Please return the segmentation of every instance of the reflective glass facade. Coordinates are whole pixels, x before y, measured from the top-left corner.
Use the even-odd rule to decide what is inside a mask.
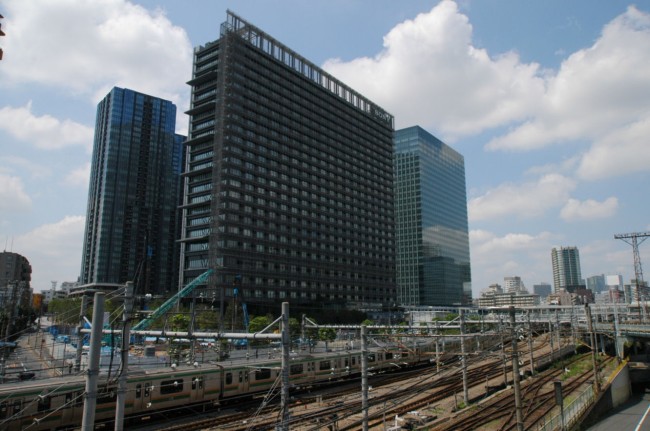
[[[171,102],[127,89],[115,88],[99,103],[97,111],[82,262],[81,279],[82,284],[99,283],[122,283],[135,280],[139,294],[147,293],[158,294],[174,291],[177,285],[178,247],[176,243],[177,233],[183,137],[175,134],[176,107]]]
[[[257,28],[229,13],[218,40],[195,49],[191,107],[189,139],[186,143],[181,262],[181,286],[186,284],[208,268],[218,269],[208,283],[206,294],[232,296],[235,283],[248,304],[279,306],[282,301],[311,307],[341,309],[393,303],[395,295],[392,116]]]
[[[398,303],[402,305],[448,305],[469,304],[471,300],[471,278],[464,162],[463,156],[418,126],[395,131],[395,196]]]

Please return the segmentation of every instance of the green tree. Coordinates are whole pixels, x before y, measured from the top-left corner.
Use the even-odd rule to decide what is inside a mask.
[[[319,333],[318,331],[319,339],[319,340],[328,342],[332,341],[336,339],[336,333],[335,329],[331,328],[319,328]]]
[[[208,308],[203,308],[205,309],[198,310],[196,314],[195,327],[199,330],[216,330],[219,326],[219,314],[215,311]]]
[[[169,321],[170,326],[173,331],[183,332],[188,331],[190,322],[190,317],[186,314],[182,314],[181,313],[172,315]]]
[[[249,325],[249,332],[252,333],[258,332],[265,328],[271,323],[271,319],[267,316],[255,316],[250,320]]]

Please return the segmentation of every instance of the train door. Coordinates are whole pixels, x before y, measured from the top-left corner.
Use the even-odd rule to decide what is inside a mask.
[[[249,389],[249,370],[247,369],[242,369],[237,372],[238,374],[239,392],[242,393],[248,393]]]
[[[64,397],[64,406],[61,407],[61,418],[62,423],[68,423],[74,421],[75,418],[76,400],[75,398],[77,394],[76,392],[67,392]]]
[[[199,376],[192,376],[191,390],[190,397],[191,401],[199,401],[203,399],[204,393],[204,377],[199,375]]]
[[[151,398],[154,387],[150,382],[146,382],[144,383],[136,383],[135,387],[134,400],[134,412],[145,412],[151,405]]]

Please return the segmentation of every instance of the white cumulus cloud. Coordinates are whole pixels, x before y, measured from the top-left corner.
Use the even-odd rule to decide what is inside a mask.
[[[80,273],[82,248],[85,225],[85,216],[67,216],[56,222],[42,225],[29,232],[15,238],[13,242],[13,251],[25,256],[30,262],[32,269],[32,285],[37,291],[49,288],[51,281],[76,281]]]
[[[53,2],[45,0],[7,2],[3,13],[12,37],[3,42],[5,57],[0,73],[0,80],[12,83],[37,83],[70,90],[75,93],[89,97],[96,103],[114,86],[125,87],[170,100],[180,105],[184,111],[187,89],[185,82],[191,72],[192,46],[184,29],[173,25],[161,10],[151,11],[125,0],[62,0]]]
[[[650,18],[649,14],[630,6],[626,11],[605,26],[599,39],[590,47],[574,53],[563,62],[556,75],[547,75],[546,90],[531,118],[504,135],[493,139],[486,147],[493,150],[532,150],[555,144],[586,141],[595,142],[593,147],[585,156],[581,170],[583,177],[620,175],[625,172],[621,153],[625,153],[628,158],[642,156],[637,162],[632,164],[634,170],[648,170],[648,151],[640,153],[633,151],[639,149],[638,134],[647,133],[650,117]],[[605,163],[605,155],[616,155],[615,163]],[[602,139],[601,136],[611,136],[617,139]]]
[[[579,221],[609,218],[616,214],[618,207],[618,199],[615,197],[608,197],[605,201],[601,202],[591,199],[580,201],[576,199],[569,199],[565,205],[561,210],[560,217],[566,221]]]
[[[488,191],[484,195],[471,199],[468,204],[469,221],[476,221],[494,219],[507,216],[509,217],[528,218],[541,216],[550,208],[561,206],[569,199],[569,194],[576,186],[575,181],[559,174],[549,174],[543,176],[537,181],[520,184],[506,183]]]
[[[86,164],[71,171],[65,176],[64,180],[64,184],[73,186],[78,187],[88,187],[90,175],[91,167],[91,163],[86,163]]]
[[[60,120],[49,115],[36,116],[32,112],[32,105],[30,101],[26,106],[16,108],[7,106],[0,109],[0,129],[4,130],[18,139],[31,144],[40,149],[52,150],[77,145],[83,145],[89,153],[92,148],[93,136],[93,128],[81,124],[68,119]]]
[[[469,235],[472,254],[472,272],[473,276],[472,285],[475,296],[491,284],[496,283],[502,284],[504,276],[520,276],[528,288],[532,291],[532,285],[539,282],[550,280],[552,274],[550,268],[550,257],[551,243],[557,236],[545,231],[536,234],[520,233],[507,233],[501,236],[487,230],[471,230]],[[479,273],[480,279],[474,276]]]
[[[650,166],[650,151],[648,147],[648,136],[650,136],[650,113],[648,117],[634,123],[611,132],[601,138],[596,140],[589,150],[582,156],[577,173],[579,178],[589,180],[604,179],[625,174],[647,171]]]
[[[0,173],[0,214],[19,211],[26,211],[31,209],[32,201],[29,195],[25,192],[22,180],[18,177]]]
[[[544,80],[539,78],[539,65],[522,63],[514,52],[505,53],[493,58],[487,52],[472,45],[472,27],[466,16],[460,13],[455,2],[442,1],[427,13],[423,13],[394,27],[384,38],[384,49],[373,57],[358,58],[348,62],[333,58],[323,65],[326,70],[394,114],[399,127],[417,124],[440,130],[449,137],[477,133],[485,129],[507,124],[514,119],[524,120],[544,91]]]

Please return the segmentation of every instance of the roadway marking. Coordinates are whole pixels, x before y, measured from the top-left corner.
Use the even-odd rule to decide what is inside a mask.
[[[641,427],[647,416],[650,411],[650,405],[649,405],[640,421],[639,422],[634,431],[640,431]]]

